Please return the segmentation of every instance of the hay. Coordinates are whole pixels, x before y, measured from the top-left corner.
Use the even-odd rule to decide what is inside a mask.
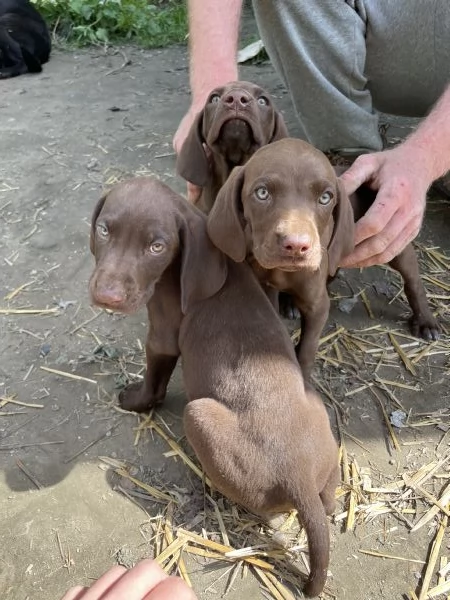
[[[65,377],[67,378],[90,383],[97,385],[97,381],[96,381],[92,379],[77,375],[73,373],[69,373],[64,371],[59,370],[43,366],[40,366],[40,369],[47,372],[55,374],[59,376]]]
[[[5,296],[4,295],[4,299],[8,302],[15,298],[20,292],[31,285],[36,282],[36,280],[32,280],[30,281],[25,283],[13,290]]]
[[[428,592],[431,579],[434,573],[434,568],[438,558],[445,531],[448,523],[448,517],[444,516],[441,522],[435,538],[433,542],[431,551],[422,584],[420,594],[418,600],[425,600],[428,596]]]
[[[168,489],[155,494],[155,488],[149,491],[148,485],[129,475],[123,463],[112,459],[104,459],[115,469],[116,473],[132,482],[167,504],[166,514],[158,517],[161,521],[158,535],[161,541],[155,544],[155,557],[166,571],[179,574],[190,583],[184,557],[189,555],[221,563],[234,563],[223,575],[231,578],[226,586],[228,591],[237,576],[246,566],[263,584],[266,598],[292,600],[297,597],[292,591],[301,583],[302,574],[297,567],[293,567],[292,558],[300,553],[306,565],[304,532],[297,533],[296,540],[303,536],[302,543],[292,543],[286,550],[274,545],[267,533],[261,537],[261,525],[256,521],[250,520],[248,514],[224,502],[219,502],[209,494],[205,492],[204,518],[208,519],[210,535],[203,529],[201,534],[174,524],[173,509],[177,504],[175,491]],[[343,483],[337,491],[337,497],[348,506],[347,510],[335,516],[335,523],[345,521],[345,530],[353,530],[388,514],[396,515],[409,531],[424,523],[423,518],[418,519],[419,513],[417,502],[420,498],[424,505],[428,504],[427,520],[440,515],[442,519],[447,519],[446,497],[447,487],[437,499],[422,487],[433,480],[450,459],[450,453],[382,486],[373,486],[374,475],[369,467],[360,468],[356,459],[348,454],[345,444],[342,439],[340,449]],[[155,431],[164,439],[172,450],[167,457],[173,459],[181,456],[190,470],[205,484],[205,478],[200,468],[190,459],[177,441],[164,431],[153,415],[141,419],[137,429]],[[441,542],[428,562],[419,557],[403,556],[361,547],[360,553],[377,558],[407,562],[425,566],[431,582]],[[250,545],[240,545],[240,530],[260,541]],[[285,521],[282,530],[289,531],[296,518],[294,511]],[[434,595],[436,590],[446,589],[447,580],[442,578],[441,582],[429,590]],[[333,595],[326,589],[326,596]],[[410,494],[414,490],[420,496]]]
[[[10,396],[4,396],[0,397],[0,409],[9,404],[31,408],[36,408],[41,409],[45,406],[41,404],[30,403],[26,403],[15,399],[17,397],[14,395]],[[0,413],[0,415],[5,413]],[[13,413],[16,414],[18,413]]]
[[[166,505],[166,509],[156,517],[159,526],[153,528],[154,534],[154,557],[167,573],[178,573],[190,584],[188,572],[185,563],[185,556],[201,557],[222,563],[232,563],[229,580],[226,587],[228,591],[238,574],[249,568],[262,583],[270,598],[285,600],[294,600],[295,596],[286,584],[296,587],[300,582],[300,571],[296,568],[289,573],[289,558],[305,552],[306,539],[303,531],[296,535],[292,545],[287,549],[282,549],[266,534],[261,537],[261,525],[248,514],[225,502],[218,502],[210,493],[205,493],[206,504],[204,508],[204,517],[210,525],[207,529],[213,532],[210,537],[204,528],[200,534],[175,524],[174,509],[178,504],[178,494],[175,488],[156,488],[130,474],[126,462],[102,456],[101,460],[114,470],[117,475],[127,480],[148,494],[147,498]],[[178,442],[164,431],[160,423],[149,417],[142,417],[137,428],[142,434],[145,430],[157,432],[166,442],[172,450],[170,458],[181,458],[187,466],[198,478],[199,483],[210,485],[200,468],[185,452]],[[281,529],[289,529],[296,518],[295,510],[287,518]],[[242,546],[242,540],[248,540],[250,536],[259,542],[255,544]]]
[[[44,486],[38,481],[38,480],[29,470],[23,463],[20,459],[16,459],[16,465],[36,487],[38,489],[43,489]]]
[[[61,311],[57,308],[48,309],[26,308],[20,309],[8,308],[0,308],[0,314],[5,315],[46,315],[57,314]]]
[[[381,523],[385,535],[387,518],[394,519],[397,526],[386,530],[399,537],[413,534],[427,526],[434,537],[429,556],[426,548],[418,555],[361,544],[357,552],[377,560],[406,562],[423,568],[420,588],[403,594],[413,600],[438,597],[450,593],[450,562],[445,542],[450,512],[450,488],[448,464],[450,460],[450,409],[421,414],[408,408],[408,394],[426,392],[434,372],[445,376],[448,370],[450,318],[450,259],[437,248],[418,245],[429,302],[442,327],[442,338],[430,343],[411,337],[404,326],[388,328],[380,324],[368,285],[356,293],[374,324],[360,329],[349,329],[341,325],[329,328],[322,336],[316,362],[321,375],[313,381],[324,399],[334,411],[339,440],[339,455],[342,482],[337,491],[338,508],[332,520],[335,533],[350,531],[364,539],[370,524]],[[167,445],[162,453],[164,460],[181,460],[203,499],[203,505],[191,522],[185,523],[183,516],[184,495],[174,484],[142,481],[126,462],[105,457],[100,458],[122,482],[116,488],[125,498],[141,507],[148,516],[153,554],[166,572],[179,574],[190,586],[188,559],[226,566],[225,597],[238,576],[252,575],[262,583],[262,597],[289,600],[299,597],[299,589],[309,570],[305,531],[298,531],[295,512],[288,516],[281,529],[290,538],[286,548],[280,548],[269,529],[256,518],[215,493],[197,461],[157,413],[139,417],[134,440],[138,446],[147,435],[159,436]],[[400,469],[389,478],[370,462],[371,444],[360,440],[349,426],[348,404],[362,399],[376,403],[378,415],[385,431],[389,455],[396,465],[411,449],[426,443],[433,455],[423,454],[419,464]],[[105,377],[114,378],[122,385],[141,380],[145,364],[142,345],[138,340],[134,350],[127,349],[120,357],[93,357],[97,362],[108,367],[91,377],[43,366],[42,370],[66,381],[70,379],[93,385],[99,390]],[[35,280],[30,280],[7,293],[0,314],[9,317],[52,317],[61,314],[61,308],[36,308],[19,303]],[[103,341],[88,327],[106,311],[93,311],[77,322],[75,313],[69,334],[90,336],[100,348]],[[0,397],[0,416],[14,417],[20,409],[42,409],[45,405],[22,402],[12,395]],[[406,431],[418,439],[407,439],[391,422],[392,409],[404,411]],[[70,463],[113,431],[115,425],[65,460]],[[40,490],[40,482],[23,462],[16,461],[17,468]],[[63,442],[65,441],[1,445],[3,451]],[[58,540],[64,568],[69,568],[72,559]],[[108,185],[112,185],[128,174],[110,171]],[[394,303],[404,303],[403,291],[396,285]],[[156,503],[155,511],[145,512],[141,501]],[[324,593],[325,598],[334,597],[331,579]],[[368,465],[361,466],[363,452],[369,457]],[[438,441],[430,440],[430,432],[439,433]],[[412,574],[408,588],[417,588]],[[31,366],[24,379],[31,373]]]
[[[369,550],[360,549],[359,551],[360,553],[372,556],[389,559],[415,563],[423,565],[426,564],[425,561],[408,558],[405,557],[392,555]]]
[[[400,536],[411,535],[425,526],[435,527],[433,547],[428,556],[426,547],[417,555],[362,545],[357,551],[375,560],[397,561],[419,566],[423,570],[420,590],[404,590],[405,597],[420,600],[448,593],[450,570],[443,541],[449,512],[450,490],[448,465],[450,458],[450,409],[423,413],[408,409],[408,395],[428,389],[430,367],[445,374],[450,348],[448,334],[450,288],[449,273],[450,259],[437,249],[420,246],[420,261],[426,266],[424,280],[430,305],[442,325],[443,334],[439,340],[429,343],[410,336],[405,327],[388,328],[378,323],[368,327],[350,330],[342,326],[332,327],[322,336],[316,363],[322,375],[314,380],[315,385],[335,414],[338,436],[342,483],[337,490],[338,508],[333,518],[334,530],[349,531],[366,539],[365,531],[372,523],[381,522],[384,535]],[[226,578],[225,597],[238,576],[252,573],[262,584],[262,597],[289,600],[299,597],[299,589],[309,570],[305,532],[297,529],[295,512],[288,516],[281,530],[290,537],[286,548],[279,548],[269,529],[244,510],[233,505],[216,493],[197,461],[158,414],[153,412],[148,416],[140,416],[135,432],[135,445],[140,444],[147,434],[157,434],[168,446],[161,452],[166,460],[181,460],[203,498],[203,506],[192,521],[186,524],[183,519],[183,494],[172,484],[150,484],[134,475],[124,462],[105,459],[118,476],[128,481],[127,491],[131,498],[155,500],[162,509],[151,521],[154,555],[167,573],[178,573],[190,584],[186,559],[228,565],[222,577]],[[361,466],[359,459],[360,450],[370,456],[370,444],[360,440],[348,426],[348,403],[361,398],[376,403],[380,419],[386,432],[387,449],[395,464],[413,448],[432,443],[433,456],[424,455],[414,467],[406,464],[389,477],[371,463]],[[108,373],[116,375],[126,382],[140,380],[145,365],[141,344],[138,349],[108,363]],[[404,412],[406,432],[417,435],[417,439],[407,439],[391,421],[393,409]],[[358,293],[370,318],[378,319],[367,288]],[[437,441],[423,438],[423,432],[442,432]],[[397,284],[396,303],[404,302],[403,292]],[[334,597],[331,580],[325,590],[324,597]],[[77,327],[77,331],[98,317],[97,313]],[[394,519],[395,526],[386,527],[386,518]],[[416,582],[411,574],[410,588],[416,588]],[[291,337],[298,339],[298,330]]]

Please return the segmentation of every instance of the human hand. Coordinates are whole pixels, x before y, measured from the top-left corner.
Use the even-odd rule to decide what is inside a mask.
[[[189,110],[183,118],[173,138],[173,146],[176,153],[179,153],[185,141],[197,114],[202,110],[203,106],[196,108],[195,106],[191,106]],[[187,200],[194,204],[199,200],[202,190],[202,188],[188,181],[187,184]]]
[[[120,566],[114,566],[97,580],[90,588],[78,586],[70,589],[61,600],[171,600],[175,598],[179,600],[197,600],[196,595],[180,577],[169,577],[154,560],[143,560],[130,570]]]
[[[418,234],[422,223],[426,202],[426,194],[432,180],[424,155],[416,149],[400,145],[394,149],[372,154],[360,155],[353,164],[341,177],[348,195],[352,193],[364,183],[378,192],[375,201],[368,211],[355,225],[355,250],[341,262],[341,267],[361,267],[387,263],[400,253]]]

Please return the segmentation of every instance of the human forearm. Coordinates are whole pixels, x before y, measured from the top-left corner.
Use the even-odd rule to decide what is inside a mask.
[[[240,17],[243,0],[188,0],[189,15],[190,73],[190,80],[193,106],[202,106],[212,88],[238,78],[236,61]]]
[[[430,113],[422,122],[414,133],[410,135],[400,147],[406,152],[410,152],[416,155],[426,169],[428,178],[430,183],[450,170],[450,87],[449,85]]]

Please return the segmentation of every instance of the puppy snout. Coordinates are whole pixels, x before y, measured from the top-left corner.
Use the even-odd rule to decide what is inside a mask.
[[[312,240],[309,234],[305,233],[295,234],[280,235],[279,240],[281,247],[286,254],[293,255],[304,255],[308,253],[312,246]]]
[[[92,294],[94,302],[97,304],[113,308],[118,307],[124,305],[127,299],[127,295],[125,289],[114,286],[96,286]]]
[[[242,90],[233,90],[224,96],[222,100],[224,104],[231,108],[237,109],[244,108],[251,102],[252,98],[249,94]]]

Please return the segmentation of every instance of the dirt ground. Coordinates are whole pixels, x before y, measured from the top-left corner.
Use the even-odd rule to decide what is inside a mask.
[[[55,51],[43,74],[2,81],[0,89],[0,357],[0,597],[5,600],[57,600],[71,584],[88,583],[116,562],[127,565],[156,552],[158,515],[167,515],[167,499],[157,502],[128,476],[172,495],[173,524],[222,542],[212,503],[204,495],[201,480],[170,449],[166,441],[135,414],[125,414],[117,408],[117,388],[128,380],[139,378],[143,365],[142,345],[146,331],[145,313],[124,317],[91,308],[86,287],[93,263],[88,246],[90,214],[103,188],[129,173],[155,174],[182,193],[185,185],[175,175],[171,138],[189,102],[186,49],[178,47],[150,52],[128,47],[119,52],[96,49],[73,52]],[[409,529],[432,505],[417,487],[403,498],[373,490],[393,483],[435,461],[439,462],[423,488],[438,499],[448,482],[449,429],[448,330],[448,259],[440,258],[430,269],[430,247],[449,252],[449,206],[434,197],[421,235],[423,267],[444,285],[428,287],[445,332],[440,343],[430,346],[407,337],[407,307],[397,278],[383,268],[341,274],[333,285],[334,305],[325,334],[334,334],[330,344],[325,339],[315,372],[335,428],[343,441],[343,477],[352,476],[342,489],[336,518],[331,521],[332,551],[326,598],[365,600],[407,598],[421,587],[442,513],[411,534]],[[185,552],[186,568],[198,596],[204,600],[225,596],[231,600],[268,597],[253,569],[236,567],[237,577],[230,582],[229,562],[207,559]],[[177,370],[164,408],[153,419],[192,456],[182,436],[183,392]],[[241,77],[261,84],[269,90],[284,113],[291,133],[296,134],[295,118],[287,95],[269,64],[242,66]],[[255,544],[256,526],[244,529],[250,517],[215,495],[234,548]],[[407,426],[391,430],[399,448],[395,450],[385,419],[401,405],[408,416]],[[386,331],[393,331],[413,362],[414,374],[408,372]],[[439,548],[443,560],[431,569],[430,588],[437,584],[436,573],[450,554],[448,534]],[[345,513],[357,504],[356,524],[351,526]],[[123,476],[114,473],[113,460],[127,468]],[[393,556],[399,559],[364,554],[361,550]],[[363,474],[370,474],[371,484],[362,483]],[[33,308],[34,314],[13,312]],[[122,68],[125,54],[132,62]],[[62,376],[42,368],[61,370]]]

